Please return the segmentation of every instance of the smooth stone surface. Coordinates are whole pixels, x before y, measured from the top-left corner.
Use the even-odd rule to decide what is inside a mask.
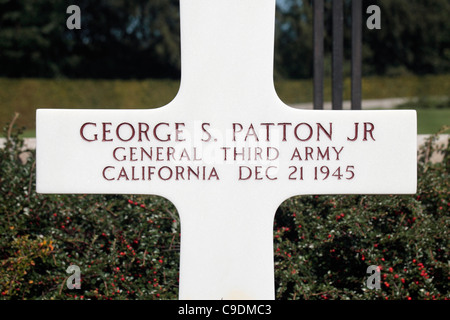
[[[178,208],[181,224],[180,299],[274,299],[273,220],[276,209],[288,197],[304,194],[349,194],[416,193],[416,111],[309,111],[290,108],[278,99],[273,84],[273,55],[275,0],[181,0],[182,75],[179,93],[173,101],[162,108],[150,110],[65,110],[41,109],[37,111],[37,191],[43,193],[99,193],[154,194],[166,197]]]

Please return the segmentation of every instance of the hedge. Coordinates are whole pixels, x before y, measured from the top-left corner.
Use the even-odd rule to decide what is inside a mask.
[[[24,150],[19,130],[11,124],[5,128],[6,143],[0,150],[0,291],[2,299],[178,299],[180,224],[176,209],[168,200],[154,196],[132,195],[44,195],[35,193],[35,150]],[[418,160],[418,189],[415,195],[362,195],[298,196],[285,201],[278,209],[274,223],[274,256],[277,299],[406,299],[449,299],[449,186],[450,149],[437,146],[432,136],[420,150]],[[69,275],[65,270],[72,264],[79,266],[81,271],[81,289],[68,290],[66,283]],[[365,285],[368,278],[367,268],[372,265],[378,266],[381,274],[381,289],[370,289]],[[429,160],[432,152],[444,153],[443,162],[434,163]],[[24,151],[28,156],[24,161]]]

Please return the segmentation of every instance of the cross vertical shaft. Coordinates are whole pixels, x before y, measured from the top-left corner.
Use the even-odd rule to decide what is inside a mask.
[[[194,1],[180,1],[181,37],[181,83],[179,97],[195,99],[196,103],[216,103],[221,99],[228,99],[233,96],[239,96],[240,105],[272,98],[275,94],[273,82],[274,30],[275,8],[275,0],[262,1],[258,0],[194,0]]]
[[[273,216],[279,203],[261,200],[256,193],[252,196],[245,193],[225,189],[221,191],[217,190],[210,192],[206,190],[196,191],[201,194],[208,194],[207,200],[181,202],[176,202],[181,221],[180,291],[179,295],[180,299],[274,299],[273,244]],[[189,214],[195,213],[195,218],[184,219],[185,212]]]

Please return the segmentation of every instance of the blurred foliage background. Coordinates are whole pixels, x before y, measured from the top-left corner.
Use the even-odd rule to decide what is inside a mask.
[[[180,66],[179,0],[0,0],[0,77],[59,77],[116,79],[179,78]],[[450,13],[450,3],[446,0],[363,0],[363,23],[370,15],[364,10],[373,3],[381,7],[381,30],[363,28],[363,76],[376,75],[437,74],[450,72],[450,26],[447,20]],[[276,19],[275,74],[280,78],[310,78],[312,74],[312,1],[294,0],[278,0]],[[331,0],[325,0],[325,21],[326,73],[331,74]],[[345,0],[345,40],[346,74],[350,73],[351,39],[351,1]],[[66,8],[73,4],[81,8],[81,30],[66,29]]]

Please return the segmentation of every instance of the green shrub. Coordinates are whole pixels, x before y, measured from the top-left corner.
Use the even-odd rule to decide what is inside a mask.
[[[19,157],[24,142],[18,138],[19,131],[15,131],[0,152],[0,271],[0,291],[3,298],[36,299],[171,299],[177,298],[179,247],[179,223],[175,209],[171,203],[162,198],[147,196],[106,195],[44,195],[35,193],[35,150],[25,150],[31,153],[26,162],[22,163]],[[69,290],[66,286],[67,279],[70,275],[65,272],[70,264],[78,265],[81,270],[81,290]],[[45,240],[49,250],[42,253],[36,250]]]
[[[450,210],[449,186],[450,148],[437,147],[433,144],[435,137],[431,137],[424,147],[420,149],[418,167],[418,189],[416,195],[373,195],[329,196],[304,196],[292,198],[282,204],[276,217],[275,228],[275,260],[277,289],[276,294],[278,299],[445,299],[449,297],[449,268],[448,261]],[[370,275],[365,272],[370,264],[381,267],[381,290],[370,289],[366,288],[366,280]],[[429,161],[431,152],[444,152],[444,162],[433,163]]]
[[[152,196],[102,195],[44,195],[35,193],[35,150],[23,150],[23,141],[19,138],[20,130],[8,129],[6,145],[0,149],[0,291],[2,299],[176,299],[178,295],[180,229],[179,218],[173,205],[163,198]],[[419,159],[418,191],[416,195],[388,196],[310,196],[294,197],[283,203],[278,210],[274,225],[276,299],[425,299],[446,299],[449,295],[448,279],[449,217],[449,148],[437,151],[445,153],[444,162],[432,163],[427,159],[435,147],[431,139],[422,150]],[[366,288],[367,268],[370,264],[382,267],[382,285],[380,290]],[[70,290],[65,286],[69,275],[66,270],[73,263],[81,268],[81,290]],[[19,157],[24,151],[30,154],[25,162]]]

